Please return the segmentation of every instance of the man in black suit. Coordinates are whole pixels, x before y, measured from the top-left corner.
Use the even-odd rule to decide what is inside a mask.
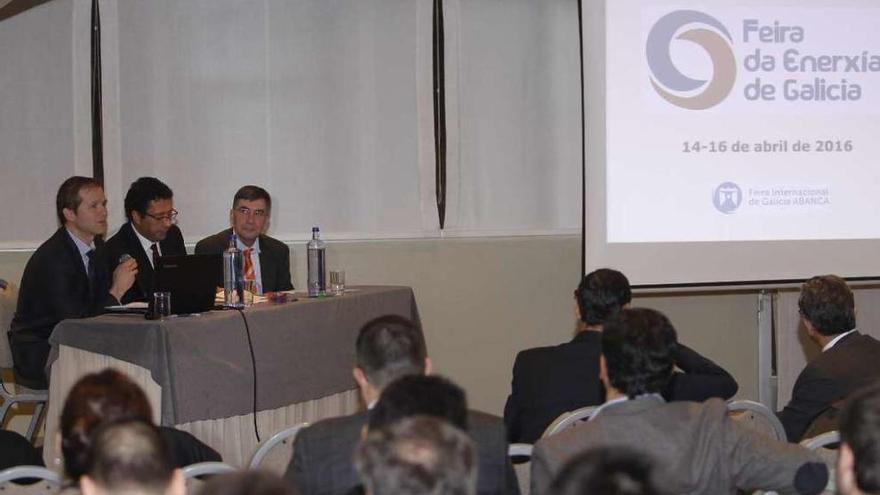
[[[48,339],[57,323],[67,318],[81,318],[100,314],[105,306],[118,304],[123,295],[134,283],[138,265],[132,260],[116,264],[110,273],[106,259],[106,250],[101,238],[107,231],[107,203],[102,184],[95,179],[75,176],[66,180],[60,187],[56,197],[56,213],[61,226],[53,235],[36,250],[26,265],[21,284],[16,312],[11,325],[9,336],[17,382],[33,388],[48,388],[44,369],[50,348]]]
[[[294,454],[284,477],[294,484],[301,495],[348,494],[360,484],[353,462],[354,454],[370,412],[364,411],[353,415],[323,420],[299,432],[294,443]],[[407,319],[397,316],[383,316],[368,323],[361,329],[356,342],[356,362],[353,373],[364,402],[370,410],[375,405],[383,390],[396,380],[407,376],[428,374],[432,366],[427,356],[423,336],[420,329]],[[479,494],[518,494],[518,485],[512,467],[507,458],[507,446],[503,424],[500,418],[470,410],[467,415],[469,433],[476,445],[479,459],[477,490]]]
[[[796,380],[790,401],[778,415],[785,429],[789,441],[795,442],[800,441],[809,428],[811,436],[836,428],[836,405],[857,389],[880,379],[880,342],[857,331],[853,293],[842,278],[832,275],[815,276],[803,284],[798,304],[802,322],[809,338],[822,347],[822,353],[805,367]],[[828,421],[817,421],[828,414]],[[816,427],[809,427],[816,420]]]
[[[271,292],[292,290],[289,248],[283,243],[266,235],[267,224],[271,213],[271,197],[265,189],[252,185],[246,185],[239,189],[234,196],[232,209],[230,213],[232,227],[201,240],[196,245],[195,254],[210,254],[221,253],[228,248],[230,236],[235,233],[237,246],[244,254],[244,274],[246,280],[254,280],[257,294]]]
[[[535,348],[522,351],[517,355],[513,369],[512,390],[505,406],[504,417],[510,443],[534,443],[554,420],[563,413],[587,406],[600,405],[604,400],[604,390],[599,379],[599,359],[601,352],[601,334],[605,321],[631,303],[632,294],[628,279],[619,271],[605,268],[596,270],[583,277],[575,293],[578,318],[578,330],[572,341],[555,346]],[[736,393],[738,386],[732,376],[716,364],[684,345],[678,343],[674,355],[675,365],[685,373],[675,373],[663,395],[669,400],[685,400],[702,401],[710,397],[729,398]]]
[[[154,288],[154,271],[160,257],[168,255],[186,255],[186,250],[180,229],[174,224],[178,213],[174,208],[172,190],[164,183],[154,177],[141,177],[131,184],[124,201],[125,214],[129,221],[121,227],[117,233],[107,241],[108,262],[111,267],[116,265],[122,256],[127,255],[135,259],[138,265],[137,283],[124,295],[121,302],[125,304],[134,301],[144,302],[149,300]]]

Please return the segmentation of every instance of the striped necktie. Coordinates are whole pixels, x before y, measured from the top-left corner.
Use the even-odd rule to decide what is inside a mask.
[[[244,260],[244,265],[243,269],[244,275],[244,279],[248,281],[255,281],[255,274],[253,262],[251,256],[254,248],[247,248],[243,250]]]

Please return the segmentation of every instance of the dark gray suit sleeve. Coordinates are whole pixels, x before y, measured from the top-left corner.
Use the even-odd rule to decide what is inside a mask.
[[[777,441],[728,419],[724,436],[724,446],[734,484],[738,489],[750,491],[756,489],[767,491],[772,490],[782,494],[793,493],[820,493],[827,483],[828,477],[827,469],[818,455],[797,444],[791,444]],[[800,476],[807,471],[820,471],[823,476]]]
[[[307,429],[302,429],[294,439],[293,454],[292,458],[284,474],[284,479],[295,487],[297,491],[300,495],[310,495],[314,490],[309,479],[308,452],[308,436]]]
[[[553,459],[553,456],[547,448],[545,442],[538,441],[535,445],[531,459],[530,466],[530,495],[542,495],[547,492],[556,470],[558,462]]]

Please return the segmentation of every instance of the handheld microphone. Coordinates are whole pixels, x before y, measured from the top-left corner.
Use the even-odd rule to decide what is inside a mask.
[[[133,258],[127,253],[123,253],[119,258],[118,260],[118,264],[121,264]]]

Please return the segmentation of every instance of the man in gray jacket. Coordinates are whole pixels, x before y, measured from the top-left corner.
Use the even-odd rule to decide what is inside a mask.
[[[284,477],[293,483],[301,495],[346,495],[361,485],[353,461],[354,455],[369,415],[369,410],[351,415],[323,420],[299,432],[294,443],[294,454]],[[355,343],[356,359],[353,374],[365,403],[370,410],[386,386],[405,376],[429,374],[431,369],[421,329],[405,318],[389,315],[368,322],[361,330]],[[481,495],[519,494],[516,477],[507,455],[507,444],[504,426],[501,418],[476,411],[469,411],[467,421],[469,434],[476,446],[478,460],[477,493]]]
[[[673,354],[676,344],[676,332],[667,318],[659,312],[648,309],[626,309],[610,319],[603,328],[600,376],[606,390],[606,401],[589,421],[537,442],[532,459],[532,494],[545,494],[553,476],[560,471],[564,463],[578,453],[592,447],[605,446],[631,447],[647,455],[655,464],[656,485],[673,494],[732,494],[739,490],[774,490],[781,493],[819,494],[825,487],[828,479],[827,469],[818,456],[802,447],[773,440],[734,422],[727,416],[725,403],[718,399],[711,399],[703,403],[681,401],[666,403],[660,394],[673,372]]]

